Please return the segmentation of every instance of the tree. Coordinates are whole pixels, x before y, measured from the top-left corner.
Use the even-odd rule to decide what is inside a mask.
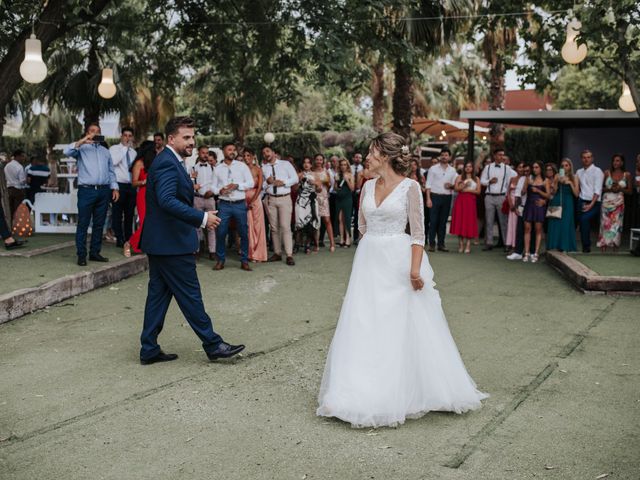
[[[576,40],[578,44],[587,43],[588,55],[581,67],[595,67],[600,73],[607,69],[618,77],[620,91],[622,80],[628,85],[635,105],[637,114],[640,115],[640,94],[637,79],[640,74],[640,4],[635,0],[594,0],[577,2],[561,0],[554,1],[547,0],[540,2],[539,9],[532,13],[523,32],[529,64],[520,66],[519,71],[524,81],[535,83],[538,89],[542,89],[551,84],[553,75],[565,65],[560,55],[560,50],[566,39],[566,25],[574,16],[583,24]]]
[[[618,109],[618,99],[620,95],[620,86],[615,74],[601,67],[589,66],[581,68],[571,65],[567,65],[561,69],[551,88],[550,92],[554,98],[554,107],[560,110],[569,109]]]

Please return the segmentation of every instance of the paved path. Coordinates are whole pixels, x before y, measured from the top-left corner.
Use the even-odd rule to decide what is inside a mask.
[[[341,422],[315,417],[316,396],[328,344],[332,335],[351,266],[351,250],[298,258],[298,266],[260,265],[251,275],[235,268],[231,260],[223,272],[212,272],[210,262],[200,264],[199,272],[209,310],[214,314],[216,328],[231,342],[243,341],[249,346],[243,359],[230,363],[208,364],[195,336],[172,305],[161,340],[164,350],[181,354],[177,362],[142,368],[137,361],[139,334],[147,277],[142,274],[0,326],[0,478],[15,479],[174,479],[397,479],[595,479],[604,473],[615,479],[637,479],[640,468],[640,346],[637,297],[586,296],[574,290],[546,264],[507,263],[498,252],[465,255],[435,253],[431,258],[450,326],[468,368],[481,389],[491,394],[483,409],[463,415],[434,413],[396,429],[354,430]]]

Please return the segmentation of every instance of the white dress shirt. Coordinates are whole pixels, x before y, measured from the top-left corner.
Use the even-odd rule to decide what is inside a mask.
[[[199,185],[200,187],[197,193],[203,197],[207,191],[213,192],[214,174],[214,168],[206,162],[202,162],[198,161],[192,168],[191,170],[196,173],[195,183]]]
[[[234,160],[229,164],[225,161],[218,163],[214,171],[213,190],[214,194],[219,195],[219,199],[233,202],[245,199],[245,191],[254,187],[254,179],[248,166],[243,161]],[[219,190],[232,183],[238,185],[238,188],[225,194],[221,195]]]
[[[363,173],[365,167],[361,164],[354,164],[352,165],[351,166],[351,171],[354,178],[355,185],[355,189],[354,192],[357,193],[361,190],[357,187],[357,181]]]
[[[18,189],[26,189],[26,175],[24,167],[15,159],[7,163],[4,169],[7,187],[12,187]]]
[[[526,179],[526,176],[523,175],[523,176],[519,178],[516,185],[514,194],[515,198],[520,198],[520,200],[519,205],[523,207],[526,203],[527,196],[527,192],[525,189],[523,193],[523,190]]]
[[[493,162],[483,168],[480,180],[482,185],[487,187],[486,194],[503,195],[507,193],[510,180],[518,174],[512,169],[503,163],[498,164]],[[491,184],[490,181],[493,177],[497,178],[497,182]]]
[[[438,164],[431,167],[428,171],[426,183],[426,189],[430,191],[431,194],[446,195],[451,195],[454,190],[445,188],[445,184],[448,183],[453,186],[458,175],[456,170],[451,166],[447,164],[445,168],[443,168],[441,163]]]
[[[116,176],[117,183],[131,183],[131,175],[130,168],[136,157],[136,153],[135,149],[127,145],[120,143],[109,148]]]
[[[277,195],[277,196],[290,194],[292,186],[297,184],[299,180],[296,170],[290,162],[278,159],[273,163],[267,164],[265,162],[262,166],[263,175],[265,180],[263,185],[265,193],[268,195]],[[266,179],[270,177],[273,177],[277,180],[284,182],[284,186],[278,186],[267,184]]]
[[[598,195],[596,201],[601,201],[604,178],[604,174],[602,170],[593,164],[587,168],[581,168],[575,173],[579,180],[580,186],[580,199],[589,202],[593,200],[594,195]]]

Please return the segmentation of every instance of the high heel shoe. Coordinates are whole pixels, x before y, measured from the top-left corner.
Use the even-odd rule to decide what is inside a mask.
[[[123,255],[128,258],[132,257],[131,256],[131,246],[129,242],[128,241],[124,243],[123,248]]]
[[[332,253],[334,253],[336,249],[335,245],[331,245],[333,246],[330,246],[329,251]]]

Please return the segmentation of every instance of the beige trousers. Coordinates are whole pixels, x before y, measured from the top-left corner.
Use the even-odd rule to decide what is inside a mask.
[[[198,210],[206,212],[206,211],[215,210],[216,206],[215,204],[215,200],[213,197],[207,198],[195,196],[194,199],[194,208]],[[206,229],[207,237],[208,249],[209,253],[215,253],[216,247],[216,233],[215,229]],[[198,228],[198,240],[201,242],[203,239],[203,229],[202,229]]]
[[[293,245],[291,227],[292,213],[293,207],[290,195],[281,197],[267,196],[266,203],[270,227],[274,253],[277,255],[282,255],[282,246],[284,242],[284,251],[288,257],[293,255]]]

